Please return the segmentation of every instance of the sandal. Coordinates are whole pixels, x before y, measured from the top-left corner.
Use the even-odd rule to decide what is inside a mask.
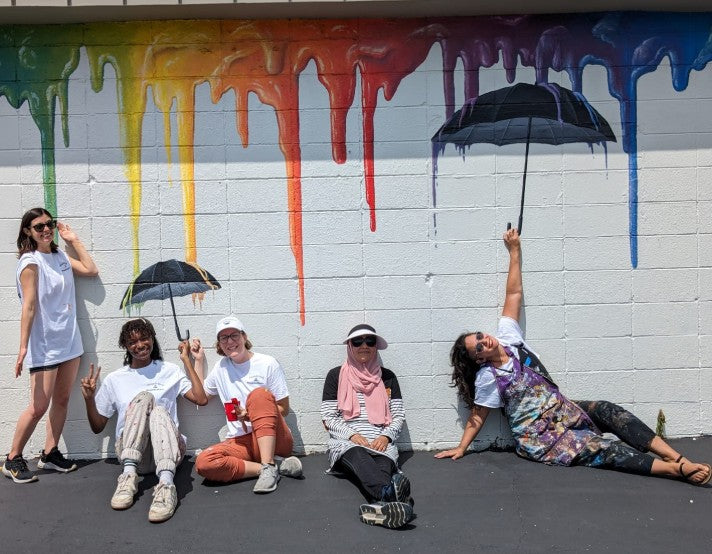
[[[697,486],[701,486],[705,485],[710,482],[710,480],[712,477],[712,467],[708,464],[698,464],[707,468],[708,472],[707,478],[700,482],[694,482],[689,479],[698,473],[703,469],[698,469],[694,470],[689,473],[685,474],[683,468],[686,462],[681,462],[678,470],[681,476],[689,483]],[[684,457],[681,456],[677,459],[679,460]]]

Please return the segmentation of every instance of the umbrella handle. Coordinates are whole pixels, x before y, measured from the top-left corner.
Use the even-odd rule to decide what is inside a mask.
[[[186,336],[184,339],[181,335],[177,320],[172,292],[171,288],[170,283],[167,283],[169,291],[169,295],[172,311],[176,333],[178,340],[182,342],[189,340],[190,336],[189,330],[186,329]]]

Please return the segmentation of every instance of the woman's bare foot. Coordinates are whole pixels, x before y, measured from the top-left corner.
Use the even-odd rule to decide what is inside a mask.
[[[712,477],[712,468],[709,464],[701,463],[693,463],[683,456],[680,456],[677,461],[680,464],[678,470],[681,477],[689,483],[700,486],[708,483]]]

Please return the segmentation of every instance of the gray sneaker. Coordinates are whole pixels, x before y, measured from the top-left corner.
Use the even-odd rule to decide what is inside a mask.
[[[123,510],[131,507],[134,501],[134,497],[138,489],[137,485],[139,477],[137,474],[123,473],[118,478],[118,483],[115,491],[111,499],[111,507],[116,510]]]
[[[266,464],[262,464],[262,468],[256,483],[253,488],[253,493],[262,494],[273,492],[275,490],[280,479],[280,475],[276,465]]]
[[[291,456],[283,459],[278,465],[279,475],[295,478],[301,478],[303,474],[302,464],[299,458],[295,456]]]
[[[153,499],[148,516],[149,521],[155,523],[159,523],[170,519],[174,513],[177,505],[177,496],[176,487],[172,484],[168,485],[160,482],[154,488]]]

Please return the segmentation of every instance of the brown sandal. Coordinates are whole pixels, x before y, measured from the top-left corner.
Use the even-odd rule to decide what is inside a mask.
[[[707,468],[708,472],[707,478],[700,482],[694,482],[689,479],[698,473],[703,469],[698,469],[694,470],[689,473],[685,474],[683,468],[686,462],[682,462],[679,466],[679,472],[682,477],[689,483],[693,485],[700,486],[707,485],[712,477],[712,467],[708,464],[698,464]],[[679,456],[678,461],[684,457],[685,456]]]

